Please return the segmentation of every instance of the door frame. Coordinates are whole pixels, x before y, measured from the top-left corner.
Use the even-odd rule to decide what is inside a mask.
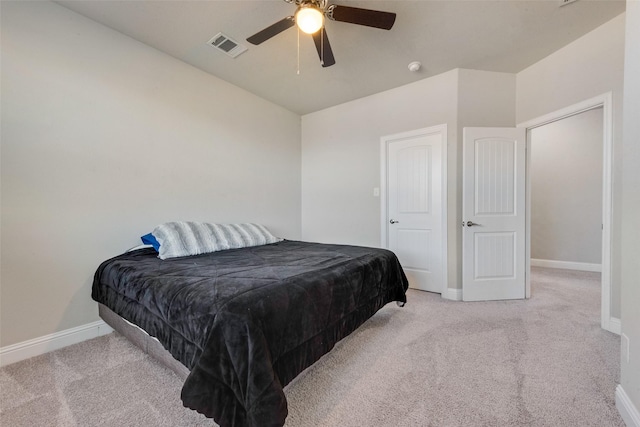
[[[526,127],[527,168],[526,179],[526,262],[525,266],[526,276],[526,297],[530,298],[531,225],[531,193],[530,160],[531,141],[530,134],[532,129],[594,109],[602,107],[603,111],[603,168],[602,177],[603,181],[602,200],[602,249],[601,298],[601,328],[617,334],[621,334],[621,324],[619,319],[611,317],[611,251],[612,243],[611,239],[612,227],[613,137],[612,92],[603,94],[522,123],[517,127]]]
[[[449,299],[448,290],[448,254],[447,250],[448,246],[447,214],[448,210],[447,201],[447,191],[448,187],[447,182],[447,157],[448,147],[447,124],[433,126],[400,133],[380,137],[380,216],[381,238],[381,248],[388,249],[388,203],[387,199],[388,189],[388,154],[390,142],[405,138],[413,138],[418,136],[427,135],[440,134],[442,143],[441,150],[441,172],[442,176],[441,201],[442,211],[441,216],[442,238],[442,243],[441,247],[442,253],[442,274],[443,282],[441,286],[441,294],[442,298]]]

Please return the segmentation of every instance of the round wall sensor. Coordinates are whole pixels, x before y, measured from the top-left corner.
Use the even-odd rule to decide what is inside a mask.
[[[417,61],[413,61],[415,62],[411,62],[408,66],[408,69],[413,72],[417,72],[421,67],[421,63]]]

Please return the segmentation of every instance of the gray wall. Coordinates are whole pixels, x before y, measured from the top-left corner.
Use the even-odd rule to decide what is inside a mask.
[[[173,220],[195,220],[221,222],[261,222],[281,237],[300,238],[300,117],[132,39],[49,2],[2,2],[2,39],[1,278],[1,347],[99,320],[96,305],[90,298],[91,279],[100,262],[139,243],[139,237],[161,222]]]
[[[515,121],[515,78],[513,74],[457,69],[398,88],[303,116],[302,127],[302,236],[306,240],[380,246],[380,199],[372,196],[373,187],[380,187],[380,137],[440,124],[448,124],[447,172],[448,262],[448,287],[460,289],[461,265],[460,225],[461,219],[461,126],[513,126]]]
[[[530,136],[531,222],[531,255],[533,259],[601,264],[602,225],[602,208],[603,114],[602,107],[533,129]]]
[[[640,240],[640,228],[637,223],[640,216],[640,118],[638,114],[640,110],[640,46],[640,2],[631,1],[627,3],[626,39],[624,112],[624,133],[622,191],[622,239],[621,243],[622,263],[622,332],[629,340],[629,361],[623,351],[621,363],[621,385],[635,407],[636,417],[640,412]]]
[[[608,92],[612,92],[613,102],[613,179],[614,183],[612,198],[613,210],[612,214],[611,293],[611,317],[620,318],[620,287],[621,275],[620,253],[622,233],[620,228],[621,220],[621,207],[622,139],[622,102],[624,69],[625,15],[622,14],[528,68],[517,74],[517,90],[516,113],[517,123],[523,123],[550,113]]]
[[[373,196],[373,189],[380,186],[380,137],[387,135],[442,124],[448,124],[449,160],[455,159],[457,71],[453,70],[441,75],[303,116],[302,121],[302,233],[304,240],[380,246],[380,198]],[[449,179],[456,181],[455,167],[449,169]],[[449,188],[451,197],[455,200],[455,185]]]

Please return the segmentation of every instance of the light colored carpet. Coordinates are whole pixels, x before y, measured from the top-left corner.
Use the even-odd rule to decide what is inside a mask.
[[[333,426],[337,427],[388,426],[480,427],[485,426],[615,426],[624,427],[615,407],[614,390],[619,378],[619,337],[599,328],[600,300],[599,274],[535,268],[532,277],[532,299],[525,301],[466,303],[443,300],[437,295],[410,290],[405,308],[389,304],[286,388],[289,407],[288,427]],[[183,407],[179,398],[182,380],[152,360],[118,334],[114,333],[11,365],[0,369],[0,426],[214,426],[213,422]]]

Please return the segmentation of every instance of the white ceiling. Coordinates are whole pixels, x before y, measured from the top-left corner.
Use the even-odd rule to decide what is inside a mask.
[[[336,60],[336,65],[322,69],[311,37],[301,32],[298,69],[298,33],[295,26],[256,47],[247,43],[246,38],[294,12],[296,7],[282,0],[138,1],[73,0],[56,2],[66,7],[294,112],[304,114],[396,87],[456,68],[465,68],[506,72],[518,72],[623,12],[625,8],[624,0],[582,0],[560,7],[561,0],[433,1],[365,1],[335,0],[336,4],[395,12],[397,17],[394,27],[388,31],[340,22],[327,21],[326,29]],[[235,59],[205,44],[220,31],[247,46],[249,50]],[[411,73],[406,66],[413,61],[420,61],[424,66],[419,72]]]

